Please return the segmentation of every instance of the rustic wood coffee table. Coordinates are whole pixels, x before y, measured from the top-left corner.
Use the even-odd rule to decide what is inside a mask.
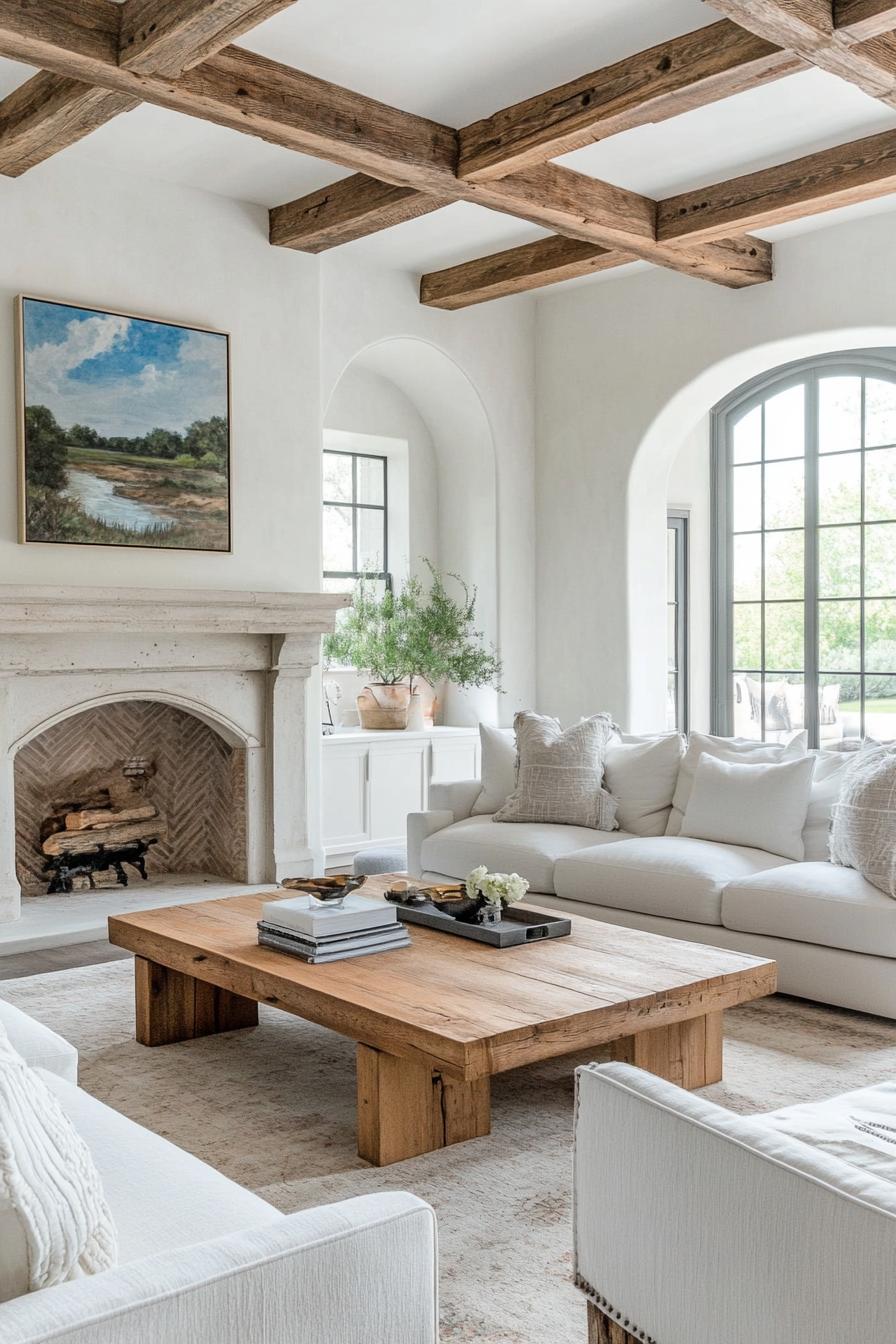
[[[108,919],[110,941],[135,953],[136,1037],[143,1045],[156,1046],[257,1024],[259,1003],[268,1004],[332,1029],[357,1041],[358,1150],[361,1157],[380,1166],[490,1133],[490,1076],[516,1067],[610,1043],[613,1056],[693,1089],[722,1078],[722,1010],[776,991],[775,962],[576,917],[571,936],[503,950],[415,925],[410,926],[412,947],[316,966],[258,945],[256,923],[269,893],[152,910]],[[366,891],[379,895],[393,880],[389,875],[368,880]]]

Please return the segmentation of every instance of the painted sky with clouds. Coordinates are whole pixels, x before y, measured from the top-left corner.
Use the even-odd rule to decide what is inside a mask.
[[[225,336],[133,318],[28,299],[24,302],[25,385],[26,405],[46,405],[65,429],[77,423],[90,426],[105,436],[141,437],[155,427],[182,432],[192,421],[227,416],[227,353]]]

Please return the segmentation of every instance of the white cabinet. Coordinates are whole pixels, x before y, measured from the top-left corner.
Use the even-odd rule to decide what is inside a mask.
[[[322,827],[327,864],[331,866],[348,866],[359,849],[405,844],[407,813],[427,809],[430,783],[476,778],[479,774],[479,730],[445,727],[423,732],[380,732],[355,729],[340,730],[323,738],[322,765]]]

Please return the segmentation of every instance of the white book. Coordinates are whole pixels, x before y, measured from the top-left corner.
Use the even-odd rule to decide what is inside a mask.
[[[294,940],[274,934],[259,932],[258,940],[260,945],[289,953],[308,964],[316,964],[357,957],[395,950],[411,945],[411,941],[405,930],[405,936],[389,942],[337,952],[330,951],[321,953],[305,954],[300,949],[300,945]]]
[[[311,905],[311,897],[304,895],[266,902],[262,909],[262,917],[265,921],[277,924],[315,938],[398,924],[397,908],[386,901],[368,899],[356,893],[350,893],[339,908],[328,905]]]

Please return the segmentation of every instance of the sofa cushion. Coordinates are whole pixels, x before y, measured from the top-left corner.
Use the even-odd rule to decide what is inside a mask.
[[[514,717],[517,751],[516,787],[495,816],[496,822],[570,824],[607,832],[616,829],[616,804],[602,786],[606,746],[614,727],[608,714],[601,713],[582,720],[563,731],[557,719],[521,710]]]
[[[755,1118],[775,1129],[876,1176],[896,1183],[896,1082],[890,1081],[817,1102],[796,1104]]]
[[[629,838],[611,846],[589,848],[557,860],[554,873],[555,891],[561,898],[707,924],[721,924],[721,891],[735,878],[747,876],[788,862],[758,849],[722,844],[679,836]]]
[[[750,764],[718,760],[704,754],[698,762],[680,830],[680,835],[761,849],[794,860],[804,859],[803,835],[815,762],[812,756],[788,762]]]
[[[823,862],[790,865],[731,882],[725,889],[722,899],[722,923],[733,930],[774,936],[879,956],[896,957],[896,903],[864,879],[857,871]]]
[[[5,1000],[0,999],[0,1027],[5,1028],[12,1046],[30,1066],[43,1068],[64,1078],[71,1083],[77,1083],[78,1057],[77,1049],[62,1037]]]
[[[683,741],[678,733],[639,738],[620,734],[608,743],[605,764],[605,785],[617,802],[616,820],[619,828],[637,836],[664,836],[669,817],[683,750]]]
[[[705,754],[719,760],[746,763],[782,762],[806,756],[808,736],[805,731],[795,733],[787,744],[776,744],[739,738],[727,738],[695,732],[690,733],[687,750],[682,758],[666,832],[667,836],[680,835],[682,819],[686,810],[698,761]]]
[[[896,745],[890,744],[871,750],[864,750],[857,754],[844,773],[840,794],[834,807],[830,839],[830,853],[833,863],[857,869],[871,884],[896,900]]]
[[[277,1210],[198,1159],[108,1107],[85,1092],[41,1070],[41,1075],[93,1155],[118,1234],[120,1264],[162,1251],[184,1247],[238,1231],[264,1226],[283,1217]]]
[[[421,847],[421,863],[423,871],[461,879],[482,863],[491,871],[516,872],[528,880],[532,892],[554,893],[554,863],[562,856],[583,848],[616,843],[626,838],[623,832],[596,832],[590,828],[548,823],[520,823],[505,825],[493,822],[491,817],[471,817],[440,830],[426,839]]]
[[[479,723],[481,764],[480,768],[482,789],[471,810],[472,815],[494,814],[503,806],[516,787],[516,743],[513,729],[502,729]]]

